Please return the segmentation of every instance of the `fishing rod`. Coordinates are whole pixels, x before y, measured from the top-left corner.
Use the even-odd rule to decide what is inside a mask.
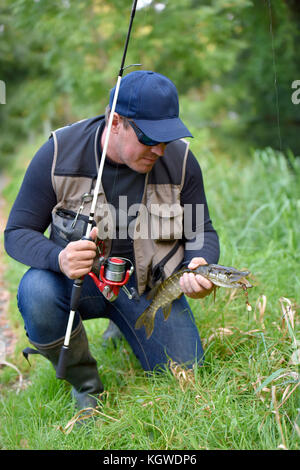
[[[101,158],[100,165],[95,186],[88,222],[86,232],[83,239],[91,241],[90,234],[93,224],[95,212],[103,171],[112,124],[118,98],[121,81],[125,67],[124,67],[129,41],[137,4],[137,0],[133,0],[129,26],[126,39],[120,68],[115,89],[114,97],[110,112]],[[70,305],[70,311],[64,342],[61,349],[56,374],[57,379],[65,379],[66,375],[66,370],[70,339],[75,315],[79,303],[83,281],[83,277],[74,281],[72,289]],[[125,286],[129,276],[132,273],[133,265],[131,270],[127,272],[125,278],[118,282],[112,280],[106,284],[114,287]],[[112,268],[115,267],[120,271],[123,260],[120,258],[114,258],[111,264]]]

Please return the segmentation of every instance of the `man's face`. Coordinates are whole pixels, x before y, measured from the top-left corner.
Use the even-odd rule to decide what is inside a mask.
[[[159,157],[163,156],[166,145],[164,142],[154,146],[147,146],[140,143],[134,131],[131,126],[124,126],[122,118],[117,132],[114,137],[114,156],[113,160],[125,164],[136,172],[142,173],[146,173],[150,171]]]

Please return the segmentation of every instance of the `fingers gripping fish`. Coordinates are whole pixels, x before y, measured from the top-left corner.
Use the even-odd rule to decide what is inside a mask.
[[[151,336],[154,328],[154,321],[158,309],[162,308],[165,321],[169,317],[171,310],[173,301],[183,295],[179,281],[181,276],[185,273],[190,273],[199,274],[208,279],[216,286],[231,288],[242,288],[246,289],[252,287],[250,283],[246,278],[250,273],[250,271],[240,271],[231,267],[227,267],[215,264],[210,264],[208,265],[201,265],[194,269],[190,269],[186,267],[181,269],[173,274],[161,283],[150,292],[149,298],[152,298],[152,302],[148,307],[136,321],[135,328],[138,329],[144,326],[146,331],[147,339]]]

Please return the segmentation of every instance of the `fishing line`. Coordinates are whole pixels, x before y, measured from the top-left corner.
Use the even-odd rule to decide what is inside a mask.
[[[269,14],[270,22],[270,32],[271,38],[272,56],[273,62],[274,82],[275,96],[276,102],[276,112],[277,124],[279,143],[279,149],[282,150],[282,141],[281,136],[280,121],[279,100],[278,92],[277,79],[277,71],[276,66],[275,47],[274,42],[273,23],[271,1],[272,0],[266,0],[268,5]]]

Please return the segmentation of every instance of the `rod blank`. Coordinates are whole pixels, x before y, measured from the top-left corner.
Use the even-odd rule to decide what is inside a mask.
[[[94,217],[103,171],[112,124],[117,102],[121,80],[124,71],[124,67],[129,41],[137,4],[137,0],[134,0],[132,7],[130,21],[120,68],[110,115],[102,153],[101,158],[100,165],[95,186],[93,198],[86,233],[84,239],[89,238]],[[56,374],[57,379],[66,379],[66,370],[68,359],[69,346],[73,323],[75,314],[78,307],[83,281],[83,279],[76,279],[73,284],[71,298],[71,308],[68,321],[64,343],[61,349]]]

